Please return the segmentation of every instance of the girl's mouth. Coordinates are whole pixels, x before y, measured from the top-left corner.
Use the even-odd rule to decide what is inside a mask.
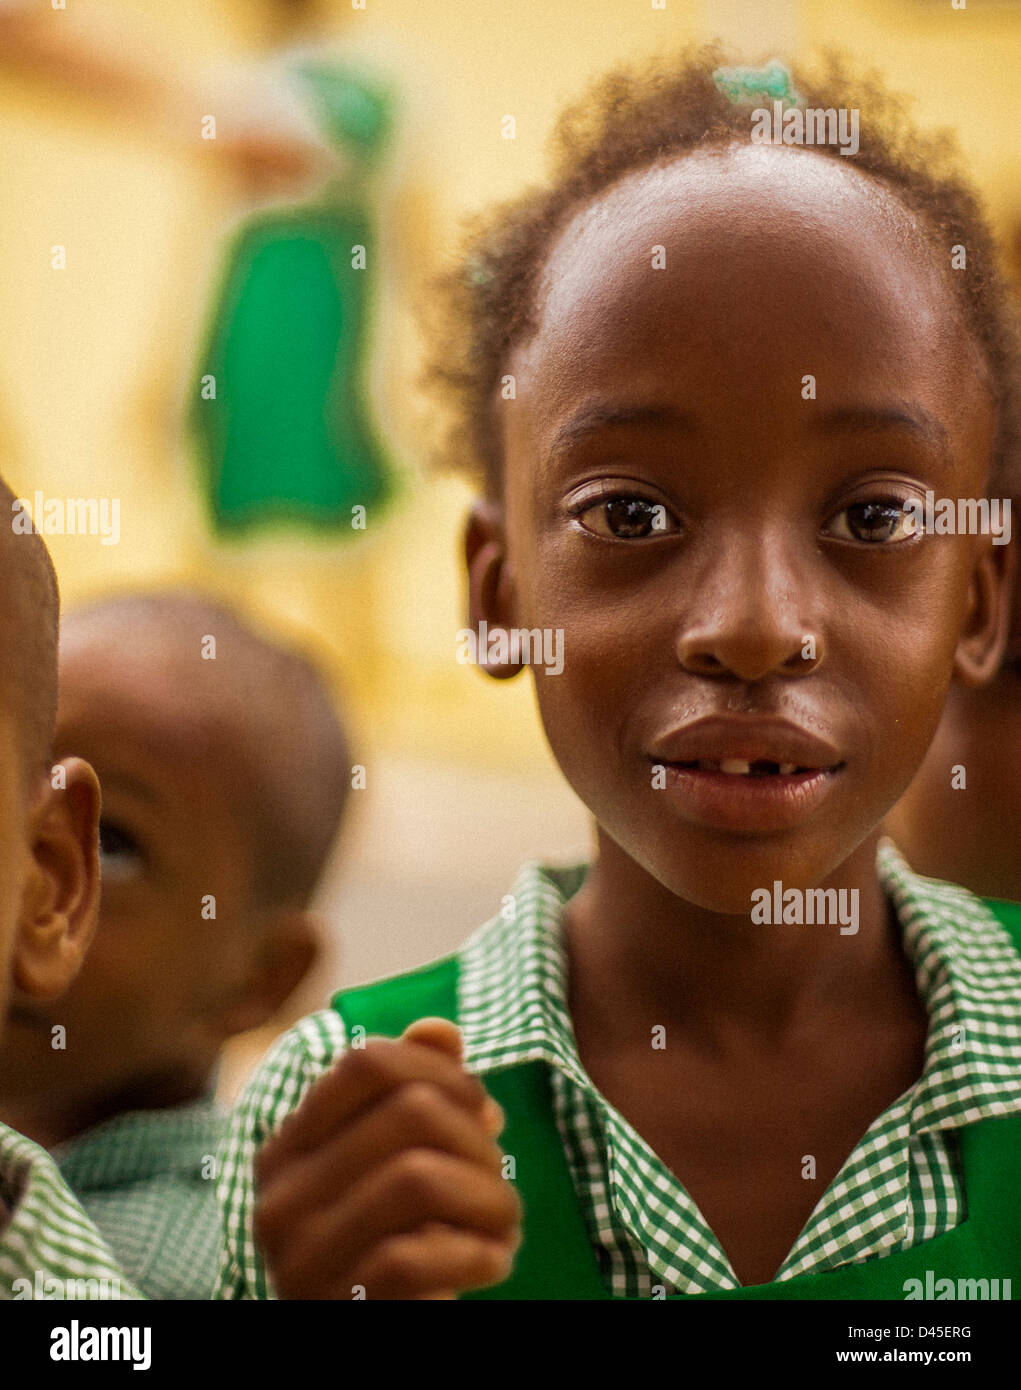
[[[787,776],[822,771],[818,768],[798,766],[793,763],[779,763],[766,760],[756,760],[752,762],[740,759],[727,759],[721,761],[701,760],[671,764],[672,766],[691,771],[718,772],[730,776],[756,777],[779,776]]]
[[[678,800],[685,818],[715,830],[746,835],[766,834],[792,829],[816,813],[837,782],[845,765],[841,762],[832,767],[802,766],[794,763],[730,758],[718,761],[704,760],[662,763],[663,779],[658,784],[666,794]]]

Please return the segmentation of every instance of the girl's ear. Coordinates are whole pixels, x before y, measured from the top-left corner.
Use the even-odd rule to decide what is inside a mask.
[[[92,766],[78,758],[66,758],[58,765],[63,776],[45,780],[28,815],[30,861],[24,883],[12,964],[12,986],[33,999],[53,999],[63,994],[77,975],[96,927],[99,899],[98,829],[100,810],[100,787]]]
[[[982,687],[992,680],[999,668],[1009,632],[1017,563],[1014,542],[1003,545],[987,544],[981,551],[972,577],[968,612],[955,655],[954,676],[963,685],[974,688]]]
[[[515,624],[515,588],[507,557],[502,508],[498,503],[478,498],[471,508],[465,527],[464,549],[468,578],[468,625],[478,634],[480,622],[485,622],[490,635],[501,630],[507,632]],[[494,679],[505,679],[516,676],[525,664],[520,660],[490,661],[487,649],[478,652],[478,665]],[[501,645],[508,652],[514,649],[509,640]]]

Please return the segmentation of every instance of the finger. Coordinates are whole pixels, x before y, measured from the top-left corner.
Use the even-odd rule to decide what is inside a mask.
[[[433,1149],[461,1159],[498,1178],[502,1172],[502,1153],[481,1122],[462,1107],[453,1103],[440,1089],[426,1082],[409,1084],[383,1097],[371,1110],[364,1112],[320,1148],[291,1156],[287,1164],[259,1179],[257,1186],[259,1198],[272,1217],[279,1206],[280,1223],[287,1223],[292,1212],[306,1213],[335,1206],[338,1196],[350,1191],[358,1182],[408,1149]]]
[[[405,1029],[402,1035],[403,1040],[433,1047],[460,1062],[463,1054],[463,1045],[460,1029],[448,1020],[436,1017],[427,1017],[415,1021]]]
[[[459,1159],[431,1150],[411,1150],[399,1155],[382,1168],[371,1173],[340,1198],[334,1207],[300,1212],[285,1201],[273,1206],[257,1200],[255,1214],[255,1233],[278,1287],[293,1287],[305,1281],[313,1287],[329,1287],[348,1280],[348,1272],[363,1262],[377,1247],[392,1237],[410,1234],[436,1223],[516,1246],[519,1239],[520,1204],[512,1185]]]
[[[439,1227],[412,1235],[396,1237],[382,1245],[366,1262],[357,1275],[367,1299],[401,1299],[432,1300],[453,1298],[458,1292],[500,1284],[509,1276],[513,1265],[513,1253],[505,1244],[489,1241],[461,1231]]]
[[[364,1047],[350,1050],[310,1089],[300,1104],[262,1148],[258,1162],[261,1175],[293,1154],[318,1147],[335,1135],[358,1114],[374,1105],[383,1095],[411,1082],[428,1082],[442,1089],[453,1102],[472,1112],[481,1112],[487,1097],[481,1082],[436,1048],[400,1040],[372,1039]]]
[[[458,1060],[463,1058],[463,1042],[460,1029],[446,1019],[429,1017],[415,1021],[405,1029],[401,1039],[427,1046],[432,1046]],[[502,1132],[505,1124],[505,1116],[503,1110],[492,1098],[487,1096],[483,1111],[483,1120],[487,1132],[494,1138]]]

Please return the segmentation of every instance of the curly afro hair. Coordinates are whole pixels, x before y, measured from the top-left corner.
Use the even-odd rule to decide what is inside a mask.
[[[609,72],[581,101],[563,111],[554,131],[552,179],[478,217],[470,226],[459,264],[438,282],[431,336],[436,347],[425,378],[453,409],[453,421],[442,442],[437,465],[460,472],[493,498],[502,492],[502,461],[492,411],[507,352],[534,329],[537,287],[546,257],[560,229],[579,208],[624,177],[666,158],[749,140],[749,108],[766,105],[766,94],[747,92],[737,101],[722,92],[713,75],[727,57],[718,43]],[[960,155],[949,131],[921,134],[907,117],[904,100],[888,92],[875,74],[853,75],[842,57],[831,55],[819,80],[795,68],[793,82],[806,107],[862,109],[860,150],[850,163],[881,181],[916,218],[921,232],[947,266],[948,293],[955,294],[984,361],[1000,419],[989,480],[992,489],[1016,495],[1018,441],[1021,436],[1021,355],[1013,301],[994,240],[976,196],[959,170]],[[966,269],[950,271],[950,251],[959,244],[966,248]],[[836,144],[807,147],[820,158],[841,158]]]

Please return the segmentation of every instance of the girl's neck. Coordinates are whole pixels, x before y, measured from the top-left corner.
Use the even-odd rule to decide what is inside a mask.
[[[720,915],[677,898],[600,831],[598,854],[580,891],[568,904],[564,921],[573,1001],[590,1000],[605,1014],[608,1029],[645,1029],[649,1020],[713,1047],[784,1038],[835,1008],[869,1010],[895,992],[914,992],[913,980],[891,907],[880,886],[875,867],[878,830],[819,888],[837,887],[857,890],[857,931],[842,934],[839,923],[800,925],[755,922],[748,916]]]

